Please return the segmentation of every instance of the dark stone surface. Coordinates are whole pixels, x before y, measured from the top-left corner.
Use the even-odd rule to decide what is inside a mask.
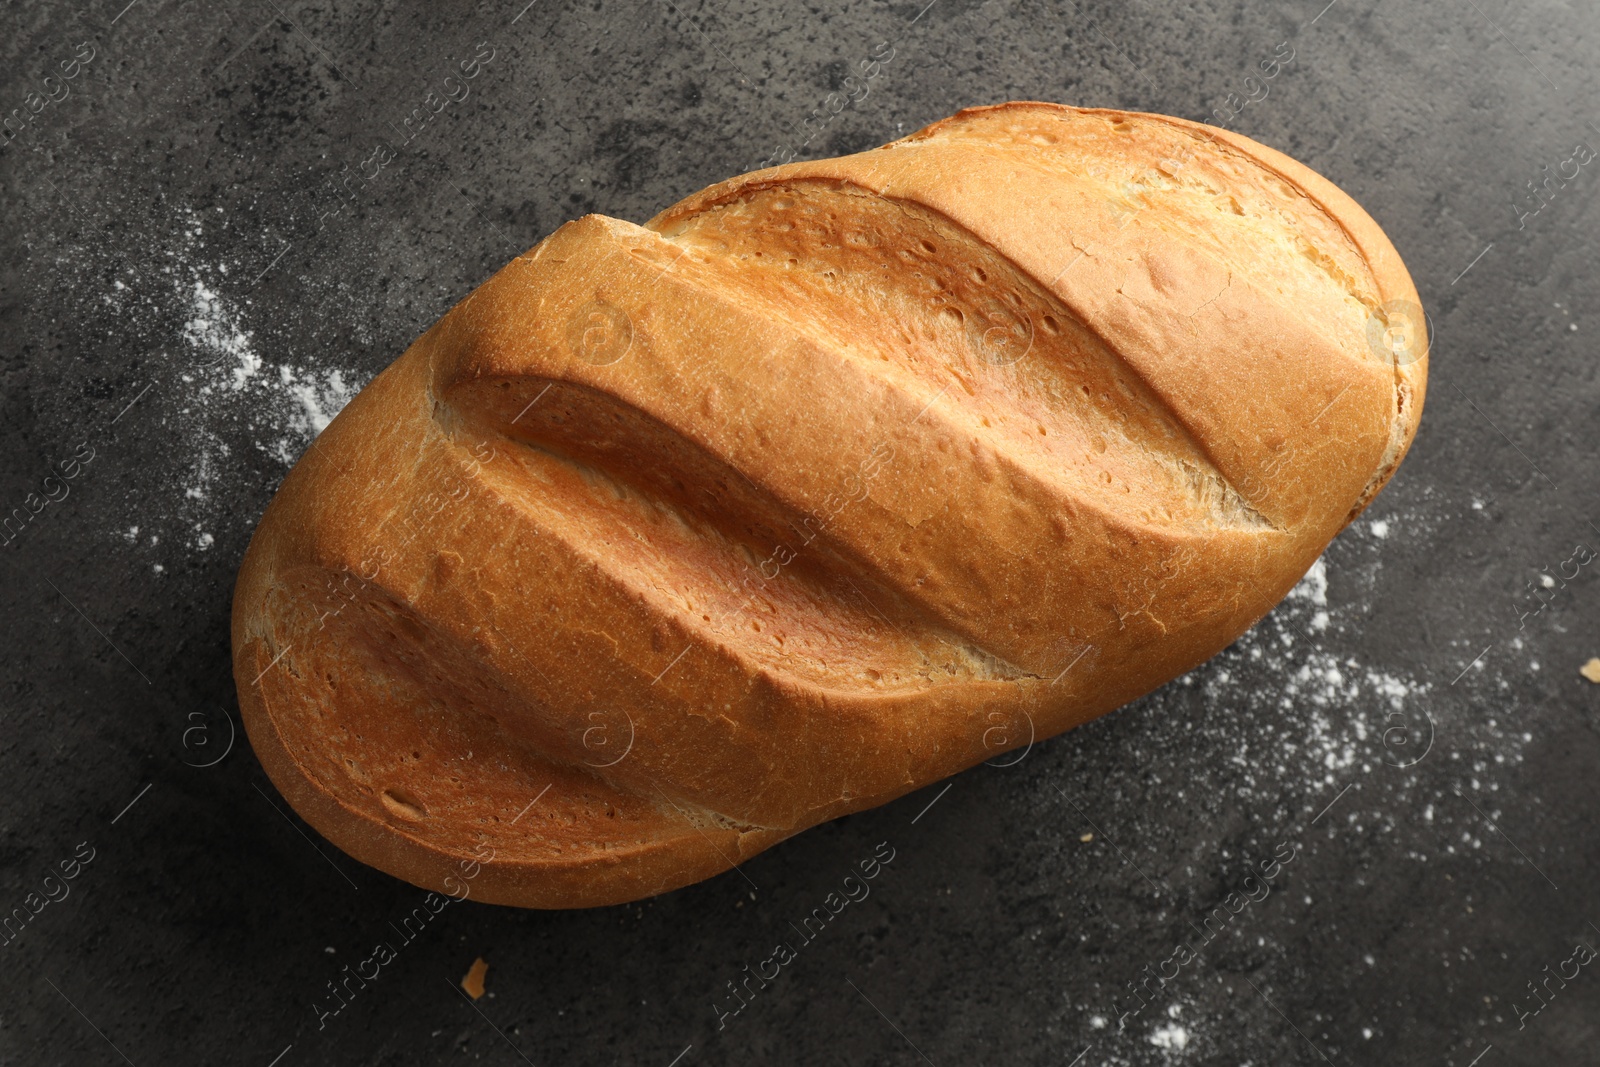
[[[23,907],[75,849],[94,858],[0,950],[0,1064],[746,1064],[1599,1064],[1600,976],[1582,968],[1537,1014],[1528,983],[1564,967],[1580,941],[1600,945],[1595,795],[1600,693],[1576,669],[1600,650],[1592,566],[1532,602],[1528,583],[1596,544],[1596,168],[1582,170],[1520,226],[1514,203],[1600,132],[1591,122],[1600,20],[1587,5],[1289,0],[1190,5],[1094,0],[823,4],[539,0],[536,4],[97,1],[92,6],[10,4],[0,45],[0,108],[28,124],[0,153],[6,220],[0,264],[0,502],[8,514],[73,454],[93,455],[0,554],[6,656],[0,703],[0,908]],[[810,157],[868,148],[971,104],[1026,97],[1209,117],[1283,41],[1296,56],[1232,125],[1305,161],[1347,189],[1387,228],[1411,269],[1435,326],[1433,381],[1417,446],[1389,489],[1325,554],[1326,605],[1316,576],[1236,647],[1163,691],[1000,767],[982,767],[899,802],[807,833],[721,878],[635,906],[562,914],[454,904],[407,944],[394,929],[423,894],[342,856],[289,814],[243,741],[226,747],[236,714],[226,628],[233,575],[256,519],[317,422],[471,288],[565,220],[593,210],[635,221],[788,145]],[[727,989],[885,840],[895,859],[749,1006],[717,1028]],[[1293,861],[1135,1016],[1128,984],[1162,962],[1276,848]],[[379,170],[372,155],[462,60],[491,53],[476,76]],[[862,99],[799,143],[796,128],[884,41],[895,49]],[[401,951],[337,1016],[326,985],[387,939]],[[481,954],[491,994],[472,1005],[454,985]]]

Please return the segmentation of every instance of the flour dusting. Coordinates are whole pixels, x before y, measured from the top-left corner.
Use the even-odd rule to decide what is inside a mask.
[[[292,463],[299,450],[296,442],[307,441],[321,433],[358,390],[345,380],[342,372],[336,368],[320,377],[285,364],[279,366],[279,379],[284,392],[294,401],[295,407],[290,413],[288,428],[291,432],[274,444],[275,454],[286,463]]]
[[[1174,1051],[1181,1051],[1189,1045],[1189,1033],[1183,1026],[1173,1023],[1161,1026],[1151,1033],[1149,1040],[1151,1044],[1164,1049]]]
[[[262,361],[252,348],[250,334],[238,328],[237,316],[224,302],[222,297],[202,281],[195,280],[192,302],[192,317],[184,324],[183,335],[191,346],[212,358],[214,363],[231,361],[231,389],[240,390],[261,369]]]
[[[1270,976],[1284,929],[1323,908],[1328,852],[1357,848],[1408,865],[1429,865],[1491,850],[1493,834],[1483,816],[1499,820],[1504,791],[1502,770],[1520,762],[1536,738],[1523,722],[1529,711],[1510,680],[1535,669],[1534,648],[1514,636],[1462,673],[1481,646],[1464,648],[1448,672],[1425,671],[1412,649],[1432,643],[1424,632],[1416,642],[1375,642],[1367,633],[1377,617],[1388,627],[1426,624],[1386,579],[1385,564],[1399,553],[1413,553],[1443,518],[1416,510],[1352,523],[1275,609],[1226,649],[1166,687],[1056,741],[1061,766],[1038,771],[1038,809],[1060,816],[1046,864],[1125,871],[1132,906],[1104,915],[1086,911],[1078,940],[1139,944],[1135,953],[1150,969],[1106,967],[1096,993],[1063,1010],[1060,1020],[1097,1062],[1123,1067],[1212,1061],[1218,1040],[1245,1010],[1271,1014],[1244,978],[1262,967]],[[1222,900],[1281,841],[1303,852],[1294,893],[1275,893],[1239,916],[1237,932],[1181,970],[1172,984],[1130,990],[1172,953],[1172,937]],[[1091,818],[1121,849],[1089,860],[1077,834]],[[1217,830],[1214,838],[1185,832],[1195,817]],[[1053,883],[1042,877],[1020,890],[1045,894]],[[1372,1031],[1351,1026],[1339,1036],[1361,1042]],[[1120,1016],[1154,994],[1139,1016]]]
[[[1320,556],[1299,583],[1288,594],[1289,599],[1308,601],[1315,609],[1307,625],[1314,631],[1325,630],[1330,620],[1327,597],[1328,587],[1326,564]]]
[[[217,542],[217,527],[240,521],[222,508],[220,479],[235,476],[243,459],[256,469],[288,469],[365,383],[359,375],[340,367],[323,369],[307,366],[274,340],[274,331],[255,320],[255,306],[226,258],[207,255],[206,221],[191,211],[184,221],[181,252],[161,274],[170,276],[171,296],[181,321],[175,340],[183,369],[171,386],[179,407],[171,429],[181,446],[174,451],[180,478],[172,488],[170,517],[186,528],[185,541],[193,551],[206,552]],[[120,278],[110,295],[123,300],[127,291]],[[258,459],[234,454],[241,446],[258,454]]]

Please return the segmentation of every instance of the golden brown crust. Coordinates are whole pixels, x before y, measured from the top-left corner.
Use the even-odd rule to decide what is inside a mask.
[[[1205,660],[1264,615],[1391,473],[1416,429],[1427,362],[1370,345],[1368,323],[1416,295],[1388,239],[1354,202],[1305,167],[1239,136],[1160,116],[1011,103],[966,111],[880,150],[746,174],[696,194],[641,227],[595,215],[567,224],[472,293],[349,404],[292,472],[265,515],[240,572],[234,611],[235,668],[247,730],[269,776],[306,820],[354,857],[426,887],[524,907],[590,906],[634,899],[707,877],[810,825],[876,804],[1110,710]]]

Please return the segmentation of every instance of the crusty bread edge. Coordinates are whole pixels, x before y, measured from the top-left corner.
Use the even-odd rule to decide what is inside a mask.
[[[888,149],[929,135],[967,115],[989,111],[1040,109],[1127,118],[1163,124],[1184,130],[1236,152],[1285,181],[1317,205],[1341,229],[1364,258],[1377,285],[1380,302],[1403,301],[1421,309],[1421,300],[1410,274],[1386,232],[1356,200],[1330,180],[1286,154],[1242,134],[1195,121],[1167,115],[1110,108],[1082,108],[1046,101],[1011,101],[967,108],[881,148]],[[1395,368],[1395,418],[1389,447],[1380,466],[1345,520],[1346,525],[1360,515],[1391,478],[1413,443],[1424,404],[1429,353],[1427,346],[1417,360]]]
[[[1196,121],[1160,114],[1109,108],[1084,108],[1052,102],[1020,100],[965,108],[872,151],[889,151],[928,137],[965,117],[984,112],[1033,110],[1127,118],[1178,128],[1241,156],[1300,192],[1341,229],[1371,270],[1380,304],[1399,300],[1421,309],[1421,300],[1403,260],[1383,229],[1356,200],[1318,172],[1281,152],[1244,135]],[[1420,357],[1408,364],[1395,366],[1394,412],[1389,445],[1373,476],[1346,517],[1341,529],[1360,515],[1392,477],[1414,441],[1424,404],[1429,353],[1426,344]],[[791,163],[734,176],[712,185],[686,198],[703,203],[736,196],[742,187],[764,184],[786,173]],[[643,225],[658,231],[683,208],[682,200],[657,213]],[[1352,358],[1366,359],[1372,356],[1352,352]]]

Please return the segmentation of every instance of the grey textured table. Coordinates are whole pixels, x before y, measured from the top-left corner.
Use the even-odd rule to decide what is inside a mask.
[[[3,16],[0,174],[7,208],[0,276],[0,505],[23,510],[0,556],[6,657],[0,701],[0,906],[14,917],[0,948],[0,1064],[746,1064],[1599,1064],[1600,978],[1585,964],[1600,941],[1594,791],[1600,692],[1578,669],[1600,651],[1591,546],[1599,546],[1595,278],[1598,16],[1588,5],[1492,0],[1289,0],[1189,5],[1094,0],[823,4],[684,0],[500,3],[94,1],[91,5],[9,4]],[[869,148],[969,105],[1022,97],[1228,119],[1233,127],[1302,159],[1352,193],[1387,229],[1412,270],[1434,326],[1432,380],[1419,440],[1392,484],[1278,610],[1212,663],[1103,721],[888,805],[808,832],[723,877],[634,906],[570,913],[522,912],[465,902],[401,932],[422,893],[344,857],[298,820],[271,787],[237,728],[227,629],[232,578],[255,521],[288,468],[339,406],[463,294],[566,220],[592,210],[640,222],[671,201],[785,150],[816,157]],[[728,989],[885,841],[894,859],[770,984],[736,1002]],[[383,940],[398,949],[373,980],[332,991]],[[457,984],[477,956],[489,961],[488,995],[470,1002]],[[877,63],[867,96],[831,113],[862,61]],[[1284,862],[1262,897],[1245,877],[1275,856]],[[1270,81],[1244,80],[1289,53]]]

